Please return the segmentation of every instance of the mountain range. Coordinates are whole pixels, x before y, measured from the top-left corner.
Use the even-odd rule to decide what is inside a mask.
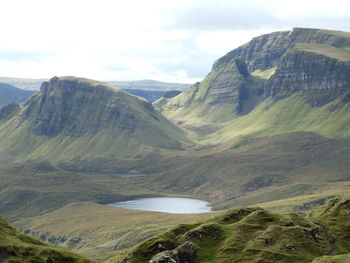
[[[350,33],[330,30],[295,28],[290,31],[276,32],[259,36],[218,59],[206,77],[183,92],[169,92],[153,103],[102,82],[69,76],[55,77],[42,83],[40,91],[21,104],[10,104],[0,110],[0,153],[2,166],[0,172],[0,212],[23,230],[38,236],[50,236],[54,240],[63,233],[69,235],[70,229],[64,228],[62,214],[70,219],[76,207],[83,206],[85,222],[94,228],[96,237],[106,242],[103,237],[109,236],[111,243],[122,247],[122,240],[127,239],[127,244],[136,245],[120,253],[109,262],[178,262],[334,262],[339,259],[333,255],[350,253],[347,218],[349,208],[349,197],[335,198],[307,216],[310,210],[339,194],[348,193],[350,176]],[[137,197],[168,195],[194,197],[210,201],[215,211],[240,206],[250,206],[217,213],[215,217],[192,223],[184,219],[183,224],[162,233],[160,228],[148,221],[144,223],[144,235],[124,238],[125,233],[109,232],[86,219],[86,211],[93,211],[100,204]],[[71,241],[82,251],[98,259],[102,253],[97,246],[92,249],[85,234],[75,225],[80,236]],[[138,177],[122,178],[119,174],[142,174]],[[135,244],[156,233],[160,234],[141,243]],[[89,202],[80,205],[74,202]],[[283,212],[298,212],[287,215]]]

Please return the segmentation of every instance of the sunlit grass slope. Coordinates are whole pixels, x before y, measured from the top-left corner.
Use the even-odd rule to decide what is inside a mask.
[[[294,132],[307,131],[322,135],[328,137],[343,137],[350,136],[350,104],[345,102],[346,96],[340,98],[323,106],[318,107],[314,107],[307,103],[302,91],[288,97],[277,101],[272,100],[267,100],[260,104],[250,113],[231,122],[227,122],[224,128],[211,137],[220,139],[243,135],[253,135],[261,137]],[[315,92],[314,96],[317,96],[317,92]]]
[[[45,263],[49,262],[56,263],[64,262],[79,263],[93,263],[93,261],[88,259],[85,257],[74,253],[68,250],[56,247],[53,246],[21,233],[7,223],[4,219],[0,217],[0,261],[6,263],[17,263],[21,262],[34,263]]]

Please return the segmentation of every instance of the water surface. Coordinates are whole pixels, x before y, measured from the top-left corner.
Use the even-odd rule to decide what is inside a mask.
[[[210,212],[211,208],[208,202],[202,200],[185,198],[158,197],[153,198],[141,198],[127,201],[117,202],[109,205],[122,208],[141,210],[162,212],[176,214],[201,213]]]

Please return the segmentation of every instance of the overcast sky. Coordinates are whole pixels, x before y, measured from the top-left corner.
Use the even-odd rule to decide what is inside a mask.
[[[273,0],[247,0],[243,1],[225,0],[97,0],[0,0],[0,76],[35,78],[49,78],[53,76],[72,75],[102,80],[121,80],[154,79],[166,81],[191,83],[199,80],[209,72],[214,61],[226,53],[250,40],[254,36],[279,30],[288,30],[294,27],[304,27],[323,28],[350,31],[350,0],[295,0],[291,1]]]

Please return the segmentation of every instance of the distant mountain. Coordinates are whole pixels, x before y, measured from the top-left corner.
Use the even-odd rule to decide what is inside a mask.
[[[153,102],[158,99],[162,97],[167,91],[176,90],[183,91],[189,88],[191,84],[171,83],[164,82],[152,80],[138,80],[134,81],[106,81],[106,83],[110,83],[111,85],[124,90],[129,93],[146,99],[151,102]],[[0,82],[7,84],[12,85],[21,89],[28,90],[39,90],[40,86],[44,81],[48,81],[48,79],[32,79],[20,78],[0,77]],[[19,103],[23,101],[10,101],[13,102]],[[0,100],[0,108],[2,104]],[[7,103],[3,105],[9,104]]]
[[[28,98],[35,93],[35,91],[25,90],[19,89],[9,84],[5,83],[0,83],[0,108],[7,105],[11,103],[21,103],[25,101]]]
[[[102,159],[107,160],[142,158],[153,151],[181,149],[184,142],[188,141],[182,130],[174,125],[153,109],[152,105],[145,100],[127,93],[108,84],[86,79],[71,77],[54,77],[48,82],[43,83],[39,92],[26,101],[21,107],[3,108],[0,113],[2,117],[0,121],[1,133],[0,151],[3,159],[16,160],[49,160],[53,162],[67,162],[75,160],[76,164],[85,161],[92,165],[95,161],[100,164]]]
[[[185,90],[191,86],[191,84],[175,83],[164,82],[155,80],[137,80],[133,81],[105,81],[105,82],[122,89],[132,89],[147,90],[162,91],[177,90],[181,90],[181,91]],[[7,83],[22,89],[39,90],[40,86],[44,81],[48,81],[48,79],[38,79],[22,78],[0,77],[0,82]]]
[[[152,80],[138,80],[134,81],[106,81],[112,85],[122,89],[134,89],[151,90],[164,91],[175,90],[179,90],[183,91],[187,89],[192,85],[190,84],[171,83]]]
[[[7,83],[21,89],[28,90],[39,90],[40,86],[41,86],[42,82],[47,81],[47,79],[39,79],[21,78],[4,77],[0,77],[0,82]]]
[[[153,102],[162,97],[166,92],[166,91],[148,90],[130,89],[122,89],[125,91],[131,94],[144,98],[150,102]]]

